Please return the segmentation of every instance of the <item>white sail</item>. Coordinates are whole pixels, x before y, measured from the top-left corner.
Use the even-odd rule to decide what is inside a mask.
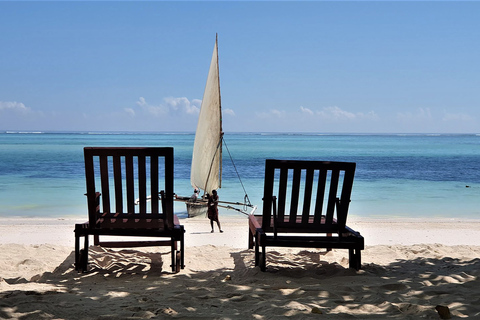
[[[218,59],[218,48],[216,39],[205,89],[200,111],[196,132],[192,157],[191,174],[191,183],[194,188],[200,189],[208,193],[221,187],[222,144],[222,129],[221,106]]]

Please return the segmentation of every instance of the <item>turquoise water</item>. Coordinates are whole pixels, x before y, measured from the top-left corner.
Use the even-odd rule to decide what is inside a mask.
[[[293,159],[313,159],[357,162],[357,168],[349,215],[360,217],[405,217],[480,218],[480,135],[336,135],[280,134],[239,134],[225,133],[226,146],[224,154],[223,186],[219,193],[221,199],[239,201],[243,200],[243,190],[229,157],[230,152],[251,202],[261,207],[263,185],[264,163],[266,158]],[[190,196],[192,189],[189,182],[191,156],[194,134],[137,134],[61,133],[0,133],[0,216],[21,217],[86,217],[86,207],[83,156],[83,146],[173,146],[175,150],[175,193]],[[185,212],[183,204],[177,203],[175,209],[179,214]],[[222,211],[226,215],[241,215],[233,211]]]

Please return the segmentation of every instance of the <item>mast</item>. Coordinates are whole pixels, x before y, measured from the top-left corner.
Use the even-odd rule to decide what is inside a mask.
[[[219,66],[218,45],[218,33],[216,33],[216,42],[215,46],[217,51],[216,53],[217,57],[217,67],[218,89],[219,108],[220,122],[220,133],[219,148],[220,156],[219,154],[220,159],[219,166],[219,176],[220,176],[218,189],[219,188],[221,188],[221,181],[222,173],[223,165],[222,167],[223,152],[223,148],[222,144],[223,140],[223,137],[222,118],[221,97],[219,71]]]

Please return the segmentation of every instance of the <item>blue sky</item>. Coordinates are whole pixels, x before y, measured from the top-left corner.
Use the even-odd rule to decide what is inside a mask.
[[[480,2],[0,2],[0,130],[67,131],[194,131],[217,32],[219,38],[220,74],[225,132],[313,132],[336,133],[479,133],[480,128]]]

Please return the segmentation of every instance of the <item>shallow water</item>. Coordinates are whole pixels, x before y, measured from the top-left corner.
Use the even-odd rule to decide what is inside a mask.
[[[309,159],[357,162],[357,168],[349,215],[360,217],[427,217],[480,218],[480,135],[328,135],[306,134],[241,134],[225,133],[223,181],[219,194],[221,199],[243,201],[243,189],[236,173],[236,169],[252,203],[258,205],[261,212],[264,164],[266,158],[293,159]],[[189,181],[191,156],[194,134],[88,133],[0,133],[0,216],[38,216],[43,217],[86,216],[83,146],[173,146],[175,150],[175,193],[188,196],[193,191]],[[175,212],[184,213],[183,203],[176,203]],[[240,215],[234,211],[222,211],[222,215]],[[235,168],[230,160],[229,152],[234,160]]]

